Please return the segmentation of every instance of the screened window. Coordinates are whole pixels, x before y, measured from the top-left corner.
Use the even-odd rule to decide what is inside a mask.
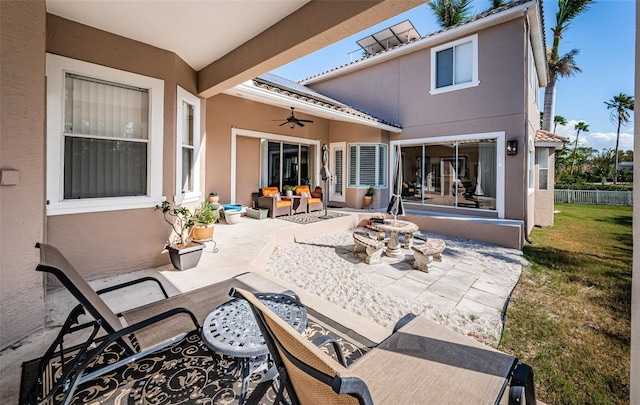
[[[538,164],[538,190],[548,190],[549,176],[549,149],[545,148],[541,148],[537,150]]]
[[[47,53],[46,58],[47,88],[47,149],[46,153],[47,183],[47,215],[54,215],[152,207],[163,200],[162,191],[163,166],[162,161],[164,122],[164,84],[162,80]]]
[[[434,48],[431,53],[432,62],[431,71],[431,94],[459,89],[473,86],[478,84],[477,63],[477,35]]]
[[[387,169],[387,145],[383,144],[353,144],[349,146],[349,187],[366,187],[373,185],[378,188],[386,187]]]
[[[64,199],[134,196],[147,195],[147,167],[149,138],[148,127],[149,105],[148,90],[66,73],[65,79],[64,128]]]
[[[534,185],[535,179],[534,180],[535,168],[535,149],[532,141],[530,141],[528,147],[528,188],[530,189],[530,193],[534,189]]]

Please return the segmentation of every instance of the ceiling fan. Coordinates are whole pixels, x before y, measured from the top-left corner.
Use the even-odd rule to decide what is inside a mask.
[[[297,125],[301,127],[302,127],[306,126],[302,123],[314,123],[312,122],[314,121],[310,120],[299,119],[294,116],[294,107],[290,107],[291,109],[291,114],[285,119],[283,123],[278,126],[282,126],[288,124],[292,129]],[[272,120],[275,121],[283,121],[281,120]]]

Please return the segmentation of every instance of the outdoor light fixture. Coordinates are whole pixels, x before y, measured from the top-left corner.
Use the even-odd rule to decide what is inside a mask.
[[[507,155],[517,155],[517,141],[516,139],[512,139],[507,141],[507,145],[506,149]]]

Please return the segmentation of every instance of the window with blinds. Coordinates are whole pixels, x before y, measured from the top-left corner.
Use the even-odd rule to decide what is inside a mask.
[[[148,90],[66,73],[65,77],[64,122],[64,199],[73,199],[147,195],[147,182],[149,134],[149,97]]]
[[[537,148],[538,168],[538,190],[548,190],[549,186],[549,148]]]
[[[342,196],[344,188],[343,179],[343,152],[345,152],[341,149],[335,149],[334,154],[334,167],[333,184],[334,188],[332,194]]]
[[[373,185],[378,188],[386,187],[387,159],[387,145],[383,144],[350,144],[349,149],[349,187],[366,187]]]

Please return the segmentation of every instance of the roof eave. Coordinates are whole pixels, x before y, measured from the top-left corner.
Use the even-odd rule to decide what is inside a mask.
[[[533,0],[496,14],[490,15],[475,21],[465,23],[457,27],[446,30],[431,36],[426,36],[422,38],[391,50],[385,51],[367,58],[356,61],[349,64],[299,81],[300,84],[307,85],[319,82],[355,71],[422,49],[435,46],[439,44],[448,42],[461,37],[472,34],[484,29],[522,17],[526,11],[537,4],[537,0]],[[536,64],[538,64],[538,57],[536,57]],[[546,77],[543,82],[546,84]],[[539,49],[534,49],[534,52]]]
[[[293,107],[302,110],[306,113],[314,115],[319,117],[364,125],[395,133],[402,133],[402,128],[356,116],[302,100],[276,93],[272,91],[254,86],[252,81],[247,81],[222,93],[236,97],[240,97],[261,103],[286,108]]]
[[[557,149],[555,150],[561,149],[564,144],[564,142],[536,142],[535,141],[534,146],[538,148],[552,148]]]

